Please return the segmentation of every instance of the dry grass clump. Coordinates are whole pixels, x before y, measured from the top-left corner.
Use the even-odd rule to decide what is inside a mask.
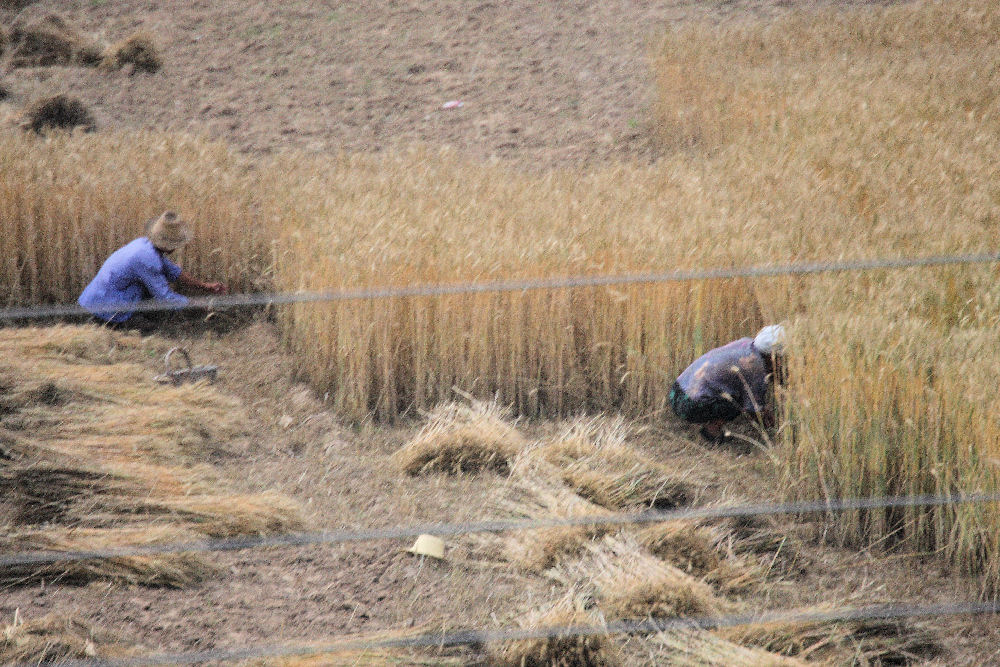
[[[745,516],[726,519],[716,522],[717,534],[716,548],[723,554],[729,556],[745,556],[752,559],[770,575],[794,575],[800,573],[808,562],[797,534],[790,532],[788,526],[782,526],[773,517],[763,516]]]
[[[511,462],[527,443],[515,426],[510,422],[510,411],[494,402],[471,401],[470,403],[450,403],[440,406],[430,413],[425,425],[416,436],[393,455],[394,461],[406,472],[412,475],[436,472],[456,474],[492,471],[504,474],[509,471]]]
[[[50,615],[35,620],[21,621],[15,618],[15,622],[0,629],[0,665],[55,664],[68,660],[84,660],[125,658],[135,653],[134,648],[126,645],[116,636],[73,618]]]
[[[658,634],[644,642],[644,648],[665,664],[678,667],[728,667],[732,666],[777,667],[798,667],[811,664],[797,658],[789,657],[742,645],[718,636],[711,632],[695,629],[678,629]]]
[[[709,528],[685,522],[664,522],[650,525],[637,532],[636,538],[641,546],[655,556],[664,560],[679,568],[696,576],[703,576],[719,567],[722,561],[715,546],[718,536]]]
[[[600,542],[588,546],[588,554],[574,563],[559,566],[558,580],[576,587],[585,586],[592,589],[598,607],[608,619],[642,619],[650,616],[663,618],[712,615],[727,612],[730,608],[729,603],[717,597],[711,586],[695,578],[676,567],[651,556],[642,550],[633,538],[626,536],[607,536]]]
[[[557,471],[548,464],[533,459],[530,454],[524,453],[515,464],[512,478],[496,508],[499,513],[516,518],[533,519],[596,517],[609,514],[607,510],[578,496],[558,481]],[[541,572],[554,566],[564,559],[579,555],[588,543],[607,534],[610,529],[606,526],[565,526],[515,532],[508,535],[483,538],[492,546],[499,543],[506,558],[523,570],[530,572]]]
[[[489,648],[490,663],[502,667],[609,667],[623,664],[621,656],[608,636],[597,634],[584,636],[564,636],[499,643]],[[583,626],[600,626],[600,620],[596,615],[586,610],[582,601],[574,595],[568,595],[548,607],[528,613],[520,622],[521,627],[528,629],[539,628]]]
[[[183,553],[60,562],[30,565],[8,566],[0,569],[0,584],[16,585],[40,580],[78,584],[100,579],[110,579],[134,585],[181,588],[200,582],[218,573],[217,569],[201,554]],[[0,538],[0,553],[7,555],[35,551],[84,551],[120,547],[143,547],[172,542],[192,542],[203,536],[198,533],[171,525],[124,526],[112,528],[77,528],[53,525],[5,532]]]
[[[648,459],[626,443],[627,434],[623,420],[592,419],[582,418],[574,421],[557,438],[537,449],[537,454],[558,468],[563,482],[586,499],[608,509],[671,509],[688,504],[694,497],[694,488],[666,466]]]
[[[162,66],[162,57],[154,35],[146,31],[139,31],[107,49],[101,61],[101,67],[107,69],[120,69],[130,65],[133,73],[137,72],[154,73],[160,70]]]
[[[27,21],[16,20],[11,27],[9,63],[11,67],[29,67],[78,64],[88,66],[95,66],[100,62],[102,54],[101,46],[83,34],[64,17],[54,13],[49,13]]]
[[[639,619],[649,617],[680,617],[705,614],[712,608],[709,595],[710,587],[698,587],[693,580],[686,580],[678,576],[679,571],[673,572],[663,568],[656,572],[649,572],[648,576],[628,578],[618,583],[620,589],[612,588],[613,584],[608,582],[599,603],[600,607],[610,618]]]
[[[764,648],[771,652],[811,661],[834,662],[852,658],[855,664],[887,665],[923,663],[941,654],[941,644],[932,631],[900,620],[869,620],[832,623],[804,622],[790,622],[743,626],[716,630],[715,634],[740,644]],[[804,611],[825,611],[833,606],[812,609]]]
[[[583,549],[586,542],[593,538],[593,534],[584,527],[574,526],[562,526],[523,532],[522,537],[507,540],[506,556],[521,569],[528,572],[541,572],[555,565],[563,558],[576,555]]]
[[[733,537],[725,532],[711,527],[671,521],[648,526],[636,533],[636,539],[643,548],[653,555],[714,586],[725,595],[742,594],[755,591],[771,584],[775,574],[782,571],[771,562],[762,563],[755,557],[749,557],[732,549]]]
[[[633,564],[641,573],[632,571],[630,566],[619,570],[614,579],[606,576],[598,581],[600,593],[598,605],[608,617],[622,619],[642,619],[650,616],[660,618],[711,615],[719,610],[719,602],[711,587],[692,578],[674,567],[658,561],[637,559]]]
[[[85,131],[90,132],[96,130],[96,122],[92,114],[82,101],[64,94],[59,94],[52,96],[40,98],[33,101],[22,112],[22,128],[40,134],[52,130],[81,128]]]
[[[207,385],[163,386],[153,383],[151,371],[133,362],[148,358],[148,346],[156,340],[116,334],[96,327],[57,326],[44,329],[6,329],[0,339],[0,505],[0,526],[5,532],[0,552],[13,553],[38,549],[85,550],[119,544],[147,545],[206,536],[226,537],[287,532],[303,525],[296,504],[274,492],[235,494],[220,470],[205,461],[224,461],[235,454],[248,429],[246,412],[238,402]],[[212,571],[201,558],[182,554],[5,568],[0,574],[4,581],[20,582],[61,577],[75,582],[104,577],[146,585],[182,586],[201,579]]]
[[[259,494],[199,495],[171,497],[152,501],[145,506],[151,510],[156,509],[173,516],[204,534],[212,537],[225,538],[247,535],[278,534],[301,528],[302,524],[299,505],[289,498],[274,491],[267,491]]]

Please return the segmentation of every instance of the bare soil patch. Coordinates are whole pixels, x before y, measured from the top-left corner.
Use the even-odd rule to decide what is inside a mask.
[[[22,10],[27,14],[60,11],[82,30],[108,44],[142,29],[156,36],[162,48],[163,69],[155,74],[135,76],[73,68],[28,68],[7,74],[11,89],[26,99],[58,92],[75,95],[96,111],[100,127],[165,129],[208,134],[251,153],[298,149],[313,151],[379,151],[416,142],[450,147],[472,158],[496,158],[531,167],[606,163],[615,160],[653,161],[658,153],[649,123],[651,91],[650,51],[664,30],[690,20],[733,21],[831,5],[863,5],[871,0],[610,0],[606,2],[458,0],[343,2],[213,2],[190,0],[161,4],[141,1],[43,0]],[[0,18],[9,23],[17,12],[0,8]]]

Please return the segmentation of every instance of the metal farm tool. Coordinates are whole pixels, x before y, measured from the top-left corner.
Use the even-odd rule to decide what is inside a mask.
[[[164,358],[165,370],[163,374],[155,376],[154,380],[160,383],[180,385],[186,382],[193,382],[205,378],[214,383],[217,376],[218,366],[214,365],[204,365],[194,366],[186,349],[182,347],[174,347],[167,352]],[[183,356],[188,367],[171,368],[171,356],[176,352]]]

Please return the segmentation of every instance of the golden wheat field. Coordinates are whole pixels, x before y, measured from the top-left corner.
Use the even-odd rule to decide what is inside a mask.
[[[497,164],[472,164],[449,152],[422,146],[385,155],[281,156],[251,164],[220,143],[156,132],[32,137],[6,132],[0,145],[0,300],[4,305],[72,302],[106,255],[137,234],[136,224],[168,206],[187,212],[199,240],[179,258],[192,272],[225,280],[237,290],[310,290],[631,273],[800,261],[995,251],[1000,222],[1000,48],[1000,10],[992,0],[926,1],[805,18],[794,13],[771,24],[696,25],[668,34],[652,59],[657,79],[656,125],[667,155],[652,166],[622,164],[585,172],[567,169],[528,174]],[[785,320],[793,332],[789,385],[781,397],[786,418],[773,446],[791,498],[824,498],[995,490],[1000,456],[998,413],[1000,292],[996,267],[987,265],[819,276],[493,293],[288,306],[276,311],[288,346],[298,357],[301,373],[345,419],[389,421],[432,408],[459,390],[495,400],[528,417],[561,417],[584,411],[617,411],[642,418],[662,415],[670,382],[689,360],[716,344],[754,331],[764,322]],[[914,549],[943,552],[962,571],[982,574],[984,595],[1000,592],[1000,513],[993,504],[846,514],[838,519],[836,537],[849,544],[891,540]]]

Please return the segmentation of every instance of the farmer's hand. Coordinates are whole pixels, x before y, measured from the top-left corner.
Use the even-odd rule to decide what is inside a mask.
[[[224,283],[218,282],[214,282],[212,283],[204,283],[203,288],[208,291],[215,294],[219,294],[223,295],[228,293],[228,287]]]

